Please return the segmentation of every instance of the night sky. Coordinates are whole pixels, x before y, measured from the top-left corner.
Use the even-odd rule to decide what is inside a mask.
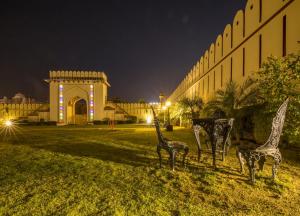
[[[109,97],[119,97],[126,101],[135,101],[142,99],[149,101],[157,101],[159,93],[163,92],[167,95],[172,92],[203,53],[223,30],[227,23],[231,23],[238,9],[243,9],[247,0],[155,0],[151,1],[141,0],[72,1],[65,0],[57,1],[8,1],[1,3],[0,12],[0,97],[6,96],[11,97],[18,91],[42,101],[48,101],[48,85],[42,80],[48,77],[49,70],[86,70],[103,71],[107,74],[111,87],[109,91]]]

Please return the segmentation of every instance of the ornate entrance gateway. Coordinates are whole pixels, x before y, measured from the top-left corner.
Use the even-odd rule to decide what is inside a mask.
[[[106,103],[107,93],[107,87],[110,87],[106,76],[103,72],[71,71],[49,71],[50,79],[46,80],[50,85],[50,120],[62,125],[69,124],[82,124],[91,123],[96,120],[101,120],[105,117],[104,112],[104,108]]]

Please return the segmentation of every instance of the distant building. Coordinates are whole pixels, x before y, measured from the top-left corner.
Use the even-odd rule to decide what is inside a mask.
[[[12,98],[8,98],[5,96],[1,99],[0,100],[0,120],[7,119],[21,119],[31,121],[48,121],[49,119],[49,104],[46,104],[38,102],[37,103],[35,99],[28,97],[21,93],[16,93]]]
[[[17,93],[16,95],[9,99],[5,96],[1,99],[0,100],[0,104],[25,104],[36,103],[35,99],[29,97],[25,97],[25,95],[21,93]]]
[[[8,103],[8,99],[5,95],[1,100],[0,98],[0,104],[3,104]]]

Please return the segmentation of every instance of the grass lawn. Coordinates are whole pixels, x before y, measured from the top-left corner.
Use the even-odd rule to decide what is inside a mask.
[[[197,154],[195,139],[191,130],[178,128],[173,132],[164,132],[168,138],[181,140],[187,142],[191,149],[187,168],[185,170],[178,162],[175,173],[171,171],[167,163],[167,155],[164,153],[163,168],[159,169],[156,151],[157,140],[154,128],[139,126],[131,126],[123,125],[111,130],[103,126],[69,127],[21,127],[21,133],[15,138],[10,138],[0,141],[0,215],[281,215],[300,215],[300,164],[291,153],[283,152],[284,161],[279,169],[278,178],[274,184],[270,178],[271,174],[270,160],[263,172],[257,174],[257,183],[253,187],[248,180],[248,173],[240,174],[238,162],[235,156],[234,146],[225,162],[217,161],[218,167],[216,171],[211,168],[212,156],[205,153],[200,164],[194,160]]]

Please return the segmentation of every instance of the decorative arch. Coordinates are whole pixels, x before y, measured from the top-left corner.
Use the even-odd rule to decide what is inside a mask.
[[[209,65],[209,67],[210,69],[213,65],[214,67],[215,61],[215,47],[214,43],[212,43],[209,50],[209,63],[208,61]]]
[[[188,74],[188,85],[190,86],[192,82],[192,70],[190,70],[190,72]]]
[[[261,12],[262,14],[260,3],[261,0],[248,0],[245,10],[245,36],[248,36],[258,28],[260,21]]]
[[[209,52],[210,51],[206,50],[204,56],[204,72],[205,74],[208,70],[209,68]]]
[[[200,66],[199,64],[200,70],[200,78],[204,73],[204,58],[205,57],[201,56],[200,61]]]
[[[193,84],[195,82],[196,78],[196,65],[194,65],[193,68]]]
[[[243,41],[244,35],[244,12],[241,10],[239,10],[236,15],[233,22],[232,27],[232,32],[233,30],[232,37],[232,46],[235,47],[240,43]]]
[[[89,98],[89,94],[88,90],[83,87],[77,86],[73,86],[69,88],[64,88],[66,89],[63,93],[63,100],[64,122],[66,122],[68,124],[74,124],[76,123],[75,118],[75,106],[78,101],[82,99],[86,101],[87,107],[87,113],[89,113],[89,106],[90,102]],[[86,119],[86,123],[88,120],[89,119]],[[88,114],[87,117],[85,118],[88,118]]]
[[[232,33],[231,35],[232,31],[231,26],[230,24],[227,24],[223,33],[223,56],[224,56],[229,53],[232,47]]]
[[[218,62],[222,57],[223,43],[222,38],[223,40],[222,35],[218,35],[217,39],[215,43],[215,62]]]
[[[201,62],[197,61],[196,66],[196,80],[198,80],[200,76],[200,63]]]
[[[87,101],[84,99],[77,97],[76,97],[71,101],[69,102],[68,107],[69,108],[70,108],[70,113],[68,113],[68,111],[69,109],[67,110],[68,124],[86,124],[88,121],[88,101]]]

